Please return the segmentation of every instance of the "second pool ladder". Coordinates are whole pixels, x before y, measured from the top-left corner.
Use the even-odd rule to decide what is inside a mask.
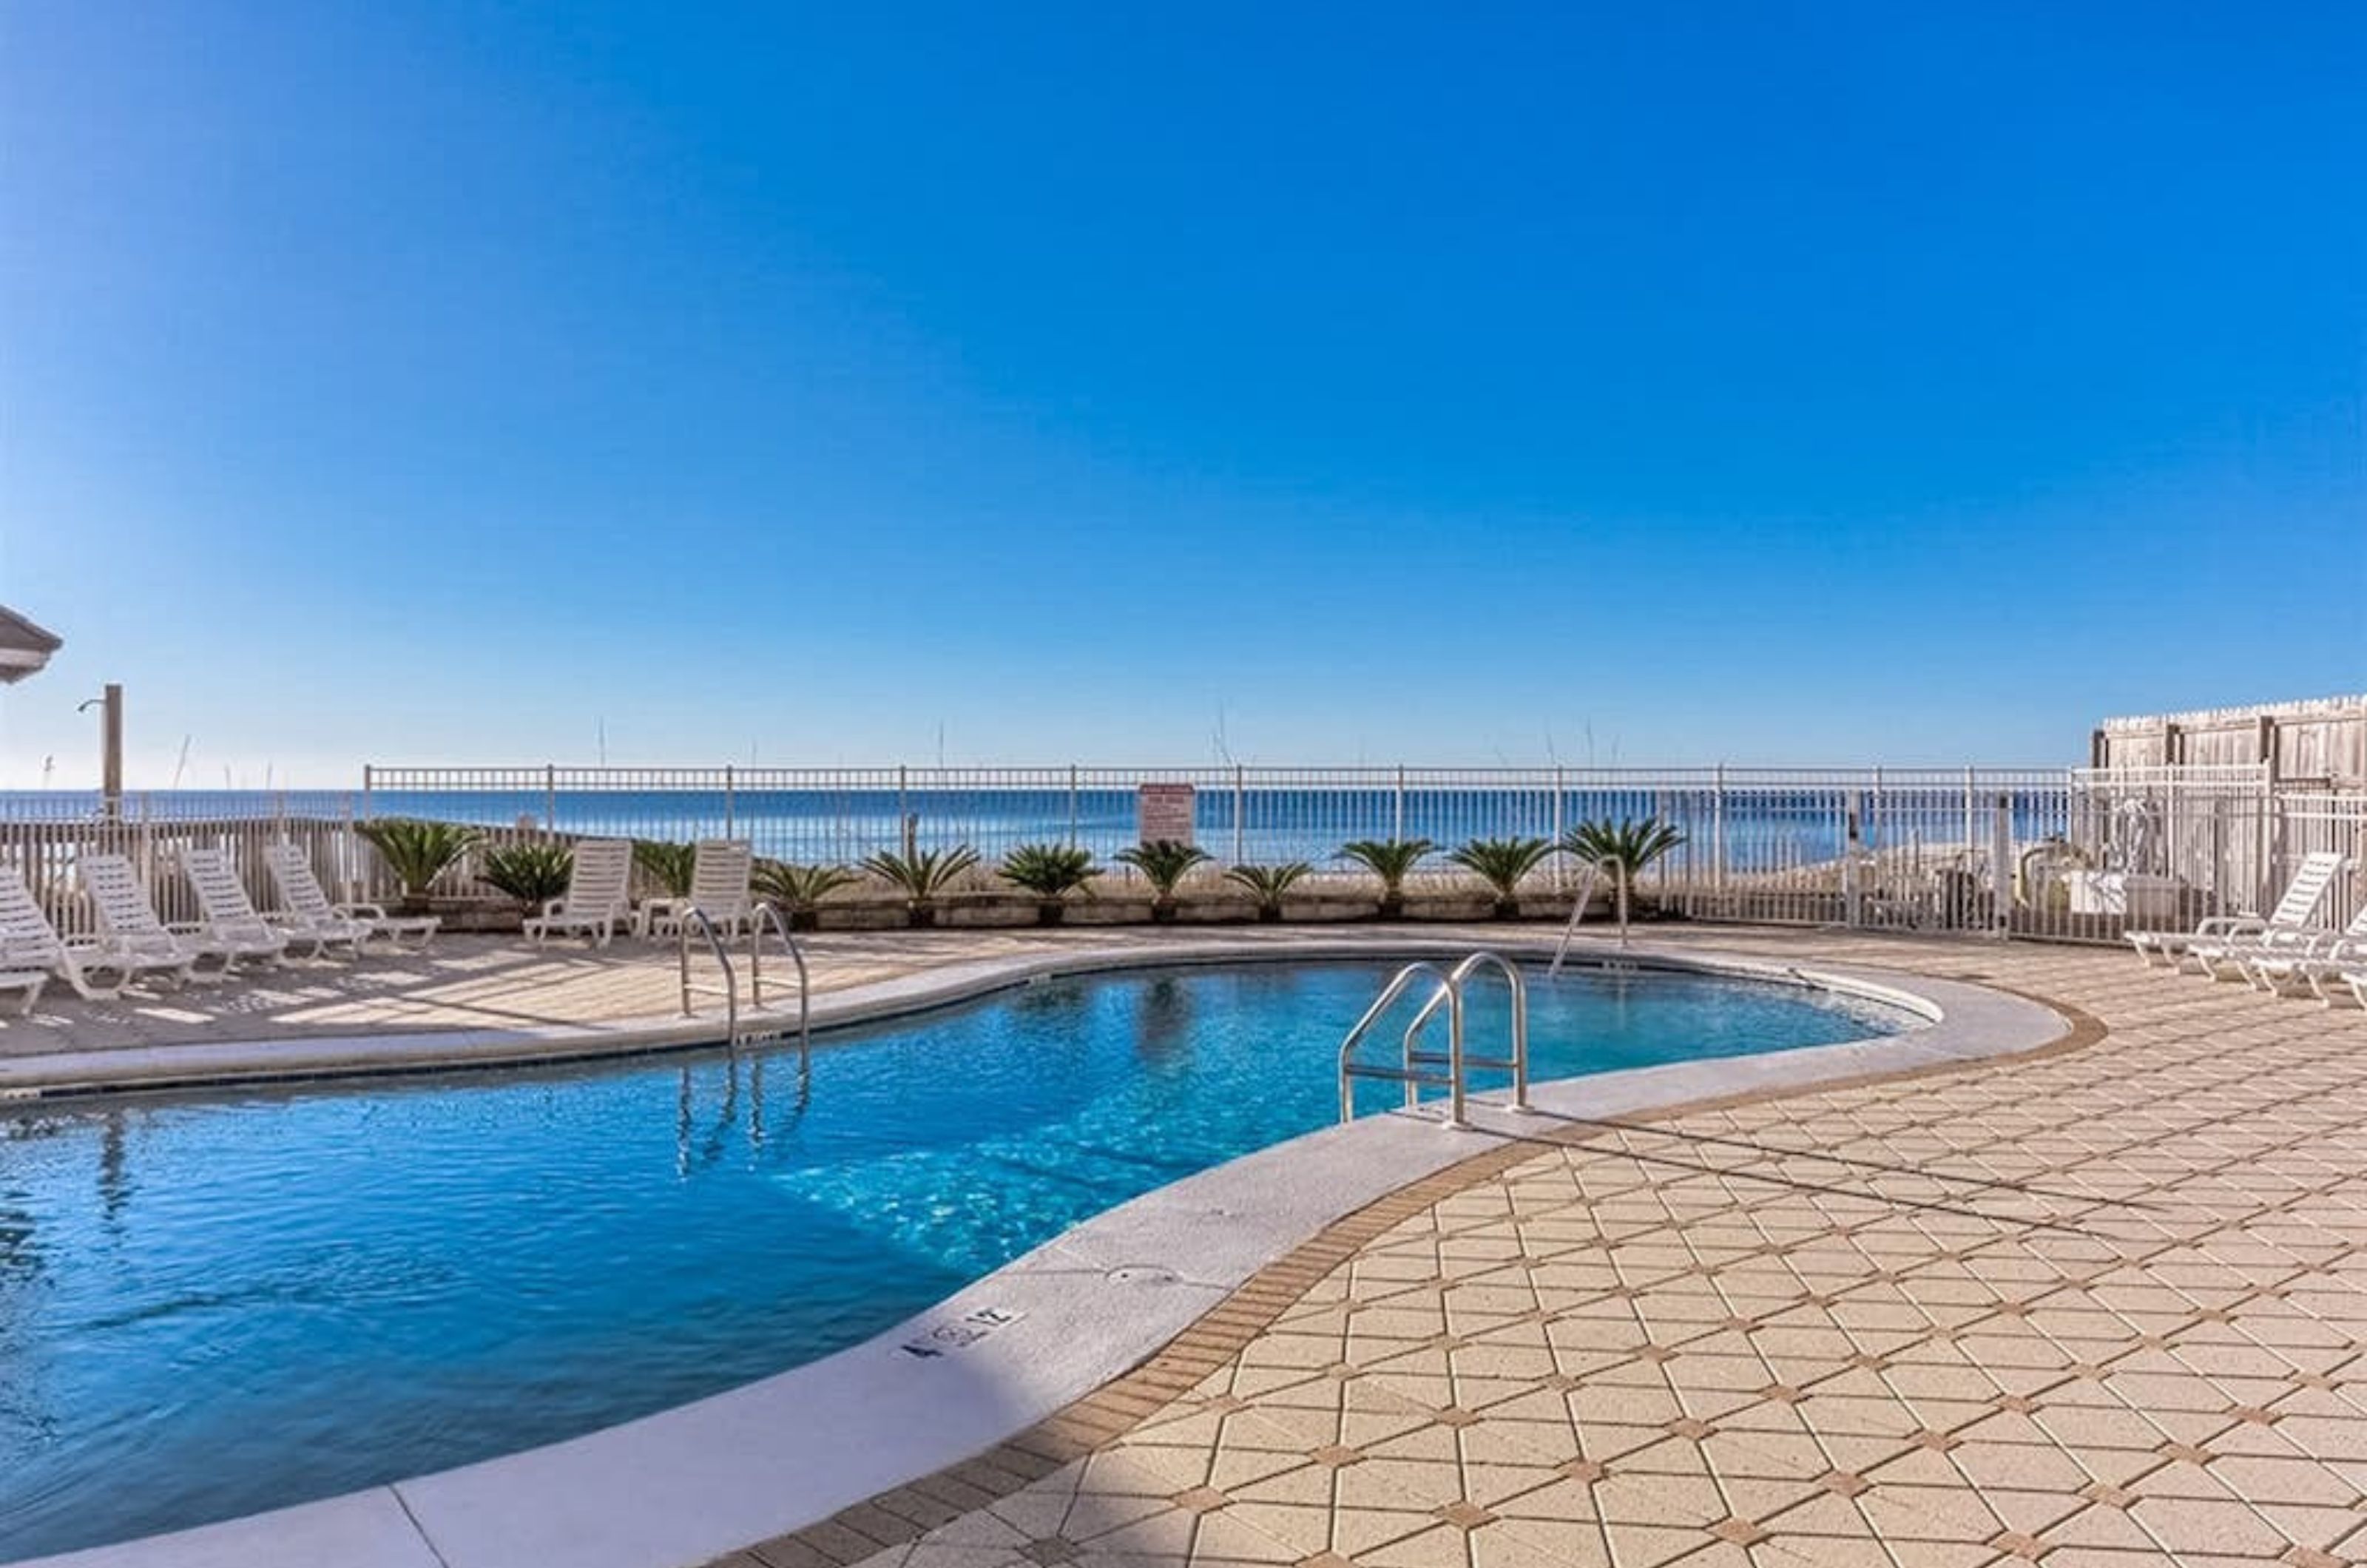
[[[1406,1108],[1415,1108],[1423,1087],[1447,1089],[1447,1127],[1467,1127],[1467,1074],[1473,1070],[1507,1071],[1512,1075],[1512,1110],[1528,1111],[1527,1010],[1526,982],[1516,965],[1498,953],[1480,949],[1445,971],[1431,961],[1416,961],[1401,966],[1343,1040],[1339,1054],[1339,1084],[1342,1122],[1353,1120],[1353,1086],[1359,1078],[1403,1084]],[[1466,1046],[1466,993],[1472,977],[1484,968],[1501,975],[1510,995],[1509,1056],[1473,1056]],[[1425,980],[1432,989],[1402,1034],[1398,1066],[1354,1060],[1355,1049],[1393,1005]],[[1447,1045],[1444,1052],[1422,1048],[1422,1032],[1442,1011],[1446,1018]]]

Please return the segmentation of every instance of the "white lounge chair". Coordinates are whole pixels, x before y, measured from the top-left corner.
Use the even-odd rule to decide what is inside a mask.
[[[2306,925],[2294,929],[2277,928],[2192,943],[2184,955],[2213,979],[2225,981],[2242,979],[2261,989],[2273,989],[2253,972],[2254,963],[2287,958],[2306,959],[2346,937],[2367,937],[2367,903],[2363,905],[2343,930],[2334,931]]]
[[[140,959],[111,954],[100,941],[65,941],[24,886],[24,874],[11,867],[0,876],[0,970],[20,980],[4,990],[27,990],[23,1010],[28,1015],[40,999],[40,986],[27,986],[18,976],[63,976],[67,985],[94,1003],[122,996],[124,987],[146,974],[166,974],[180,982],[183,965],[176,959]]]
[[[255,908],[227,853],[220,849],[189,848],[179,855],[182,870],[196,893],[203,914],[203,932],[209,942],[232,954],[233,964],[277,964],[286,955],[289,936],[269,925]]]
[[[20,1015],[30,1015],[51,974],[69,974],[62,942],[47,918],[31,898],[18,873],[12,868],[0,875],[0,991],[12,991],[21,995]]]
[[[753,902],[750,884],[753,863],[753,845],[748,840],[700,840],[696,846],[691,887],[687,897],[645,899],[637,913],[637,930],[643,937],[657,938],[677,934],[687,909],[696,907],[727,937],[738,934],[752,920]]]
[[[2124,933],[2143,960],[2151,966],[2158,956],[2173,968],[2182,967],[2188,953],[2198,944],[2225,944],[2242,938],[2272,932],[2301,932],[2308,930],[2308,921],[2331,886],[2344,858],[2336,852],[2316,852],[2305,856],[2273,911],[2266,919],[2257,916],[2208,917],[2189,932],[2139,931]]]
[[[2258,951],[2242,959],[2246,977],[2257,987],[2276,996],[2315,995],[2329,1008],[2341,1005],[2348,993],[2341,977],[2349,971],[2367,969],[2367,906],[2345,929],[2344,932],[2309,944]]]
[[[349,945],[357,955],[374,940],[398,952],[413,941],[424,951],[440,929],[440,919],[433,916],[391,916],[379,905],[368,903],[333,904],[320,883],[305,849],[292,842],[283,841],[267,847],[266,860],[285,908],[269,917],[295,942],[313,942],[316,953],[330,947]]]
[[[629,840],[586,840],[574,846],[569,886],[564,896],[546,902],[540,914],[524,920],[525,934],[539,947],[557,934],[583,934],[602,948],[609,944],[617,927],[629,921],[632,845]]]
[[[21,968],[9,966],[14,961],[4,951],[0,951],[0,993],[13,993],[20,997],[18,1016],[30,1016],[51,976],[48,968]]]
[[[208,940],[198,925],[168,926],[159,918],[146,886],[125,856],[109,852],[85,852],[76,859],[77,873],[95,907],[105,941],[117,953],[143,959],[176,961],[184,979],[210,983],[227,978],[237,955]]]
[[[177,984],[187,978],[188,962],[181,957],[125,952],[104,938],[63,939],[30,893],[17,870],[0,874],[0,969],[18,976],[34,971],[62,976],[85,999],[113,999],[128,987],[153,975]],[[40,987],[34,987],[22,1006],[27,1013],[38,1000]]]

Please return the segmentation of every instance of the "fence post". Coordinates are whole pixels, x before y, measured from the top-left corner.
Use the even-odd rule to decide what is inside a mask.
[[[1724,913],[1723,897],[1727,878],[1728,852],[1727,831],[1727,765],[1722,762],[1716,765],[1714,780],[1712,846],[1713,863],[1712,871],[1713,886],[1720,898],[1719,908]]]
[[[2282,859],[2285,841],[2283,801],[2272,779],[2264,771],[2259,786],[2261,832],[2261,852],[2256,875],[2256,894],[2251,908],[2265,911],[2273,908],[2273,897],[2280,885],[2279,868]]]
[[[1078,765],[1071,763],[1069,768],[1069,826],[1068,841],[1070,848],[1077,847],[1080,835],[1080,771]]]
[[[1245,863],[1245,770],[1242,765],[1235,763],[1233,817],[1233,860],[1236,864]]]
[[[1844,794],[1844,830],[1842,842],[1841,886],[1843,899],[1843,924],[1852,930],[1860,928],[1862,921],[1862,891],[1860,884],[1860,857],[1862,840],[1861,810],[1863,798],[1860,791],[1852,789]]]
[[[363,769],[361,797],[361,816],[364,820],[371,819],[374,816],[373,799],[374,772],[372,765],[365,763]]]
[[[1991,833],[1994,934],[2001,939],[2010,939],[2015,895],[2010,806],[2009,795],[2000,792],[1995,798]]]
[[[555,766],[546,763],[545,795],[545,829],[547,832],[556,833],[556,796]]]
[[[1976,773],[1975,766],[1967,765],[1965,775],[1964,804],[1964,843],[1968,864],[1978,845],[1976,820]]]
[[[1566,830],[1564,818],[1565,804],[1562,769],[1557,764],[1552,771],[1550,822],[1552,841],[1557,850]],[[1557,895],[1566,889],[1567,856],[1556,852],[1553,857],[1552,886]]]
[[[734,836],[736,818],[735,771],[732,765],[727,764],[723,768],[724,779],[724,837],[729,838]]]
[[[1406,774],[1404,766],[1400,762],[1396,769],[1393,814],[1391,838],[1401,841],[1405,836]]]

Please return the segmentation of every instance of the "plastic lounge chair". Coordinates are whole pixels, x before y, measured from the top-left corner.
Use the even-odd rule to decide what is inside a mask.
[[[2338,852],[2315,852],[2305,857],[2274,910],[2266,919],[2257,916],[2207,917],[2190,931],[2133,931],[2124,934],[2148,966],[2160,957],[2172,968],[2181,967],[2190,950],[2198,944],[2223,944],[2246,937],[2257,937],[2272,931],[2299,932],[2308,930],[2308,920],[2330,887],[2343,858]]]
[[[183,979],[212,983],[228,977],[236,955],[205,939],[199,926],[167,926],[158,916],[146,886],[126,857],[117,853],[90,852],[77,857],[78,876],[92,898],[106,942],[117,953],[146,959],[177,961]]]
[[[2348,994],[2341,978],[2348,971],[2367,970],[2367,908],[2339,935],[2305,947],[2264,950],[2247,955],[2243,961],[2246,976],[2258,988],[2278,996],[2315,995],[2329,1008],[2339,1006]]]
[[[546,903],[540,914],[524,920],[524,932],[538,947],[555,934],[583,934],[602,948],[609,944],[617,927],[629,919],[632,845],[628,840],[587,840],[575,845],[567,893]]]
[[[2261,989],[2270,988],[2251,971],[2254,963],[2283,958],[2306,958],[2342,938],[2367,934],[2367,911],[2362,911],[2362,918],[2339,931],[2306,926],[2296,929],[2276,929],[2190,944],[2184,956],[2206,976],[2220,981],[2244,980]]]
[[[2367,902],[2363,900],[2346,925],[2338,931],[2307,928],[2293,931],[2279,931],[2197,944],[2189,953],[2218,978],[2242,977],[2258,988],[2280,995],[2284,982],[2294,978],[2303,965],[2339,955],[2350,945],[2367,942]]]
[[[753,866],[753,844],[746,840],[700,840],[696,846],[691,888],[687,897],[648,899],[640,908],[637,929],[642,936],[655,938],[677,934],[686,910],[694,907],[704,912],[721,936],[735,936],[751,922],[753,907],[750,881]]]
[[[163,976],[176,984],[187,978],[188,960],[175,955],[137,953],[119,950],[105,939],[63,939],[30,894],[18,871],[0,874],[0,969],[16,977],[34,971],[62,976],[83,998],[95,1000],[118,998],[126,987],[150,976]],[[28,1014],[38,1000],[40,987],[33,987],[21,1010]]]
[[[376,940],[399,952],[413,940],[423,951],[440,929],[440,919],[433,916],[390,916],[380,906],[368,903],[335,904],[328,898],[302,846],[284,840],[266,849],[266,862],[285,908],[271,917],[294,942],[316,941],[315,952],[324,952],[327,946],[348,944],[357,955]]]
[[[12,961],[4,950],[0,950],[0,993],[14,993],[20,997],[18,1015],[29,1017],[51,976],[49,969],[11,968],[9,964]]]
[[[285,956],[290,938],[266,922],[254,906],[226,852],[217,849],[193,848],[183,851],[179,858],[182,869],[197,895],[203,913],[203,934],[211,943],[232,954],[232,964],[276,964]]]

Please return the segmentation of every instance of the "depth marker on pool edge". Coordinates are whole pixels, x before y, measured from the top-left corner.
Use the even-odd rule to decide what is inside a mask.
[[[1023,1318],[1025,1313],[993,1307],[981,1307],[955,1321],[938,1325],[924,1335],[900,1347],[904,1353],[920,1359],[932,1359],[972,1346],[995,1330]]]

